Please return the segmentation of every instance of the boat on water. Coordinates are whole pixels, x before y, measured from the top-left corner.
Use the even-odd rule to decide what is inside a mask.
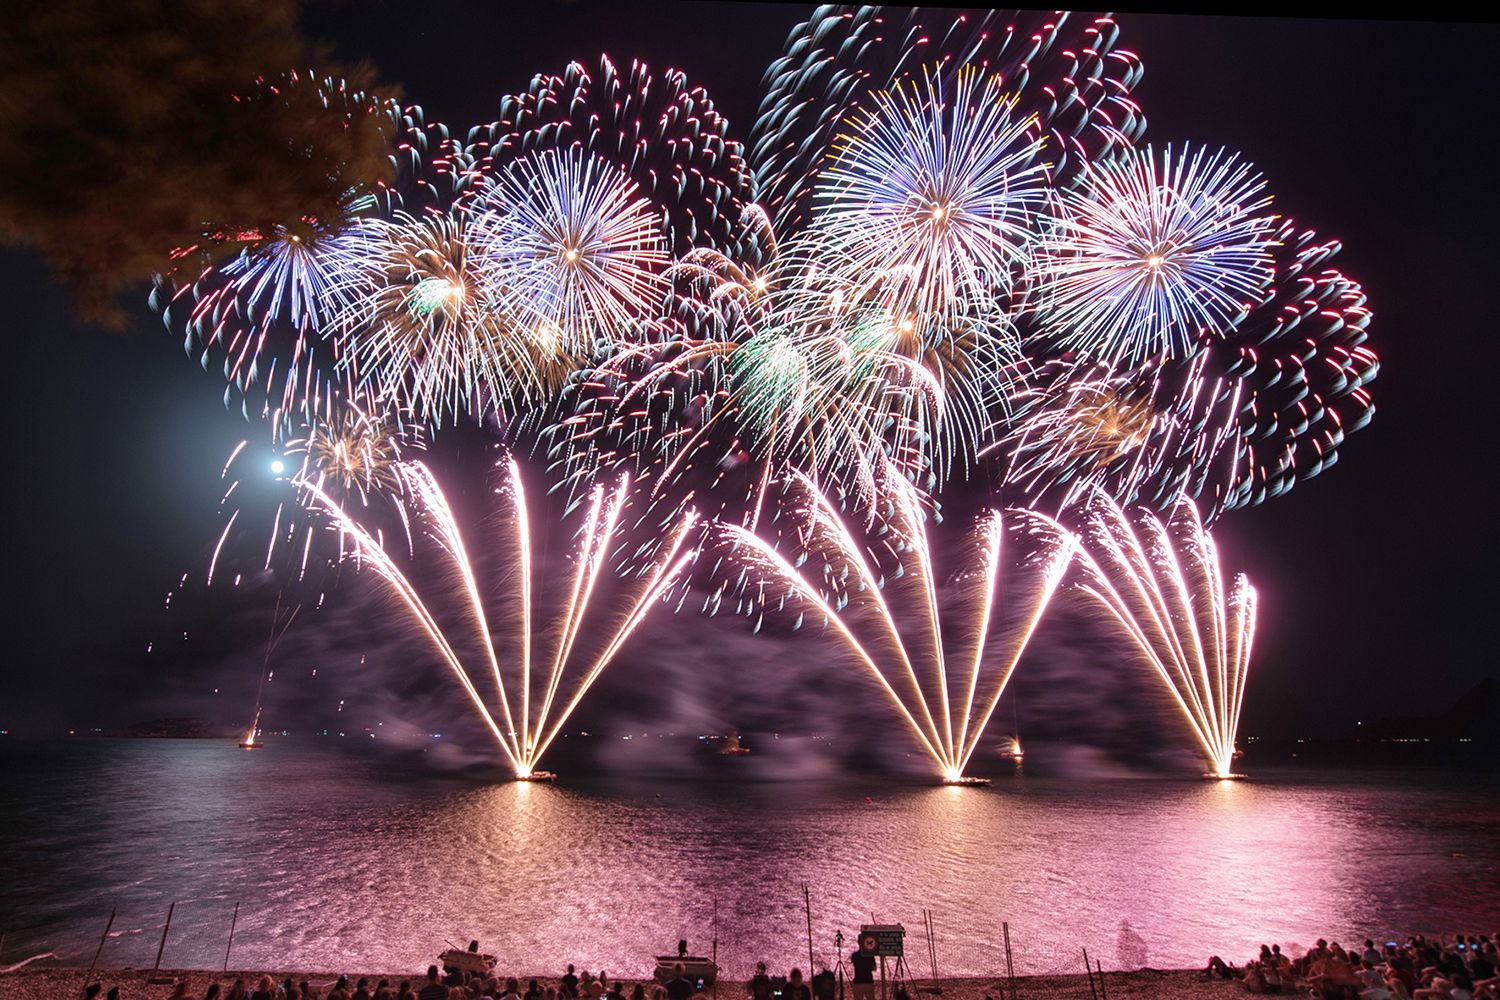
[[[556,773],[543,770],[535,770],[525,774],[517,774],[514,780],[526,782],[554,782],[557,777]]]
[[[676,978],[675,966],[679,964],[683,965],[683,975],[700,991],[712,986],[716,979],[717,969],[716,963],[708,957],[679,954],[656,956],[656,964],[653,975],[656,982],[665,984]]]
[[[719,749],[718,753],[722,756],[745,756],[751,753],[750,749],[742,745],[740,737],[737,732],[725,738],[724,746]]]
[[[498,962],[496,956],[478,952],[476,947],[472,950],[450,948],[438,955],[438,962],[445,973],[466,972],[472,975],[487,975],[492,972]]]
[[[1002,745],[999,751],[999,756],[1003,759],[1021,762],[1024,758],[1024,750],[1019,736],[1015,735]]]
[[[983,777],[960,775],[943,778],[942,784],[948,786],[979,787],[991,785],[993,780]]]

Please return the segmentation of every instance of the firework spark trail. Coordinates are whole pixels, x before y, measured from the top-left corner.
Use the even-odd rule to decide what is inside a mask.
[[[1000,511],[991,511],[980,520],[977,559],[967,567],[967,579],[979,589],[979,608],[948,606],[947,621],[973,622],[961,643],[944,643],[944,617],[920,493],[886,463],[880,474],[880,495],[886,513],[879,521],[885,551],[910,555],[897,566],[899,575],[913,577],[918,593],[910,610],[919,625],[903,629],[901,613],[885,598],[885,576],[835,506],[808,476],[793,473],[793,479],[809,500],[795,511],[804,546],[818,557],[823,573],[817,579],[810,577],[769,542],[742,526],[720,524],[738,562],[767,572],[760,589],[777,583],[815,608],[865,666],[905,720],[946,781],[960,780],[1038,623],[1071,560],[1076,541],[1067,532],[1048,538],[1044,549],[1034,560],[1042,582],[1018,600],[1021,625],[1003,644],[998,664],[989,661],[991,627],[1002,581],[1005,525]],[[873,634],[862,640],[855,624],[839,611],[853,601],[874,613]],[[965,661],[969,668],[954,692],[949,674],[949,660]],[[953,652],[973,646],[971,656],[953,656]],[[927,668],[925,683],[917,661]],[[955,723],[955,701],[962,705]]]
[[[1215,777],[1230,776],[1254,633],[1257,592],[1240,573],[1226,591],[1217,548],[1190,499],[1179,497],[1165,521],[1141,508],[1128,513],[1105,494],[1096,493],[1085,507],[1080,549],[1087,580],[1080,589],[1110,614],[1168,689],[1208,759]]]
[[[410,576],[399,567],[382,541],[315,483],[300,479],[297,484],[349,543],[348,557],[373,568],[398,596],[465,691],[519,778],[528,778],[591,687],[646,616],[652,604],[673,586],[695,554],[683,551],[697,520],[691,511],[684,516],[638,590],[627,599],[623,617],[589,616],[590,600],[607,571],[606,551],[618,539],[621,510],[629,493],[629,481],[621,481],[612,492],[596,486],[582,530],[582,541],[569,585],[571,597],[561,615],[543,622],[537,621],[530,523],[519,465],[509,457],[503,461],[502,483],[493,493],[511,507],[514,553],[521,567],[513,597],[519,609],[521,652],[514,663],[504,664],[459,522],[434,475],[423,463],[404,463],[397,468],[419,520],[444,556],[445,568],[461,581],[464,617],[484,646],[484,665],[495,683],[499,720],[478,688],[463,657]],[[540,706],[534,706],[536,686],[533,677],[535,634],[542,626],[555,627],[557,636]],[[573,672],[575,641],[586,623],[594,623],[605,638],[603,648]],[[560,709],[556,708],[564,680],[571,671],[577,681]]]

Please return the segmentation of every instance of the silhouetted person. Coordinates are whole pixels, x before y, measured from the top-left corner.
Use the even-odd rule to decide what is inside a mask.
[[[866,951],[862,946],[850,954],[850,964],[853,971],[852,983],[855,1000],[875,1000],[874,977],[876,965],[876,957],[873,951]]]
[[[800,969],[794,967],[790,972],[786,987],[783,993],[783,1000],[812,1000],[812,994],[810,988],[803,982],[803,975]]]
[[[568,964],[566,973],[560,980],[560,991],[561,995],[570,999],[578,997],[578,977],[575,972],[574,965]]]
[[[759,962],[756,967],[756,971],[752,979],[747,982],[747,989],[752,1000],[772,1000],[773,992],[772,984],[766,970],[765,962]]]
[[[689,1000],[696,991],[695,985],[686,978],[684,965],[680,962],[673,965],[674,978],[666,984],[666,989],[668,1000]]]
[[[835,974],[830,970],[825,968],[812,977],[811,988],[815,1000],[834,1000],[837,988],[837,982]]]
[[[431,965],[427,971],[426,981],[417,995],[417,1000],[447,1000],[448,990],[439,980],[439,968],[435,965]]]

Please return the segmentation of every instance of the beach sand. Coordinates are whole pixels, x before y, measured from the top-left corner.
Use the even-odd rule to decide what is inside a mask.
[[[187,978],[189,997],[201,998],[209,983],[217,981],[227,987],[236,978],[243,978],[251,990],[261,974],[269,974],[278,982],[290,976],[295,982],[306,978],[324,997],[339,973],[259,970],[219,973],[191,970],[138,971],[128,970],[95,971],[91,981],[102,983],[105,990],[119,985],[121,1000],[167,1000],[174,978]],[[1104,977],[1105,996],[1110,999],[1219,1000],[1246,995],[1239,982],[1203,979],[1201,971],[1168,971],[1144,970],[1133,972],[1107,972]],[[86,969],[30,967],[0,976],[0,1000],[80,1000]],[[1017,1000],[1076,1000],[1093,996],[1086,976],[1017,977]],[[1008,1000],[1004,976],[943,979],[941,1000]],[[367,975],[373,984],[385,977],[394,988],[403,978],[420,987],[421,970],[398,974],[348,971],[352,983]],[[720,983],[719,991],[724,1000],[742,1000],[744,986],[737,982]],[[928,990],[931,981],[918,980],[911,1000],[936,1000]],[[547,977],[518,976],[522,986],[532,977],[545,982]]]

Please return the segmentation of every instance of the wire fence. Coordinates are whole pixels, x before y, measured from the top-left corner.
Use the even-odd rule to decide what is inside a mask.
[[[241,929],[241,904],[220,899],[171,902],[164,908],[126,907],[91,922],[71,921],[45,928],[0,928],[0,972],[14,971],[33,963],[81,968],[95,963],[101,969],[166,969],[207,971],[283,971],[299,968],[419,975],[423,969],[364,968],[346,955],[330,955],[327,962],[291,966],[268,959],[268,941],[236,952],[235,934]],[[1049,932],[1003,922],[991,939],[977,942],[970,937],[960,953],[946,940],[938,917],[924,913],[921,926],[907,928],[904,959],[887,963],[889,987],[904,979],[912,1000],[935,994],[934,988],[954,979],[977,980],[986,994],[1004,1000],[1012,991],[1012,978],[1067,977],[1078,982],[1050,985],[1054,995],[1098,996],[1100,979],[1121,968],[1138,968],[1145,964],[1144,946],[1124,922],[1117,941],[1084,943]],[[733,961],[720,961],[721,980],[728,985],[742,982],[741,971]],[[803,965],[799,955],[765,956],[773,967]],[[507,974],[533,974],[541,970],[518,967],[525,962],[509,961]],[[830,950],[819,946],[817,966],[829,965]]]

